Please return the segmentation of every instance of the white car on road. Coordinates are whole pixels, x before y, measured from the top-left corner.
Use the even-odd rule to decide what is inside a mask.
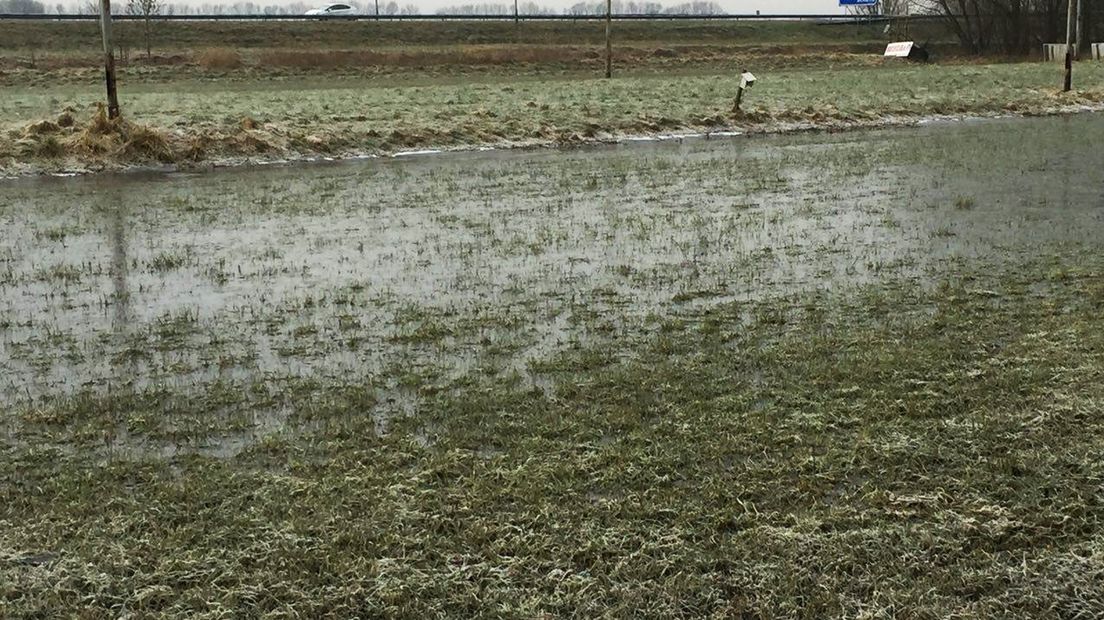
[[[336,3],[330,4],[320,8],[310,10],[306,12],[306,16],[317,17],[326,17],[349,16],[358,15],[356,7],[349,4]]]

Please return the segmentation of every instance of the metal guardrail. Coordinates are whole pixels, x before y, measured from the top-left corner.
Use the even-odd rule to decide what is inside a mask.
[[[590,21],[606,20],[605,14],[583,15],[440,15],[434,14],[412,15],[382,15],[366,14],[347,16],[316,16],[273,14],[230,15],[226,14],[192,15],[173,14],[169,15],[151,15],[149,19],[159,21],[308,21],[313,20],[336,21],[494,21]],[[694,15],[680,14],[614,14],[611,19],[622,21],[726,21],[756,20],[791,21],[816,21],[830,23],[851,23],[862,24],[889,19],[885,17],[845,15],[743,14]],[[0,14],[0,20],[45,21],[78,21],[99,20],[98,14]],[[113,15],[114,20],[145,20],[143,15]],[[919,16],[914,16],[908,19],[926,18]]]

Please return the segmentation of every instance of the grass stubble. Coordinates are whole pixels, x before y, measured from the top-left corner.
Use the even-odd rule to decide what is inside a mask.
[[[135,208],[127,225],[114,227],[110,207],[56,205],[36,186],[15,199],[40,205],[40,220],[4,248],[4,292],[55,290],[40,301],[89,321],[31,324],[29,307],[10,306],[0,333],[11,360],[29,363],[7,401],[0,455],[0,615],[7,617],[458,617],[1096,617],[1104,613],[1101,428],[1104,279],[1088,192],[1048,175],[1049,145],[1091,149],[1091,118],[905,134],[802,138],[737,153],[706,143],[677,150],[475,166],[394,162],[376,184],[353,180],[339,167],[282,196],[263,184],[286,173],[254,171],[255,194],[237,177],[214,179],[198,196],[172,198],[172,185],[146,185],[151,211]],[[334,221],[390,221],[394,238],[358,258],[377,274],[321,271],[327,252],[373,241]],[[128,231],[125,257],[64,264],[36,250],[57,243],[82,248],[100,210],[107,235]],[[87,382],[85,357],[112,359],[107,382],[39,384],[69,367]],[[211,231],[232,256],[163,236],[158,226]],[[268,239],[243,252],[224,232],[247,225],[267,231]],[[281,227],[323,258],[314,264],[270,234]],[[123,300],[155,304],[188,281],[193,294],[143,312],[141,303],[118,315]],[[427,287],[400,269],[388,280],[387,261],[454,283]],[[86,301],[122,270],[128,283],[97,304]],[[222,307],[193,292],[209,286],[231,298]],[[1008,152],[1001,164],[975,156],[979,152]],[[620,190],[639,181],[644,203]],[[1000,147],[1030,137],[1036,150]],[[531,332],[546,322],[562,334]],[[540,188],[565,183],[557,196]]]
[[[1071,275],[1045,303],[1019,292],[1033,281],[1009,279],[984,296],[949,283],[936,299],[870,294],[852,308],[825,307],[809,300],[714,309],[693,322],[664,324],[661,336],[615,353],[634,358],[620,363],[605,351],[577,351],[558,362],[553,397],[508,382],[473,376],[460,394],[430,397],[413,418],[394,420],[390,435],[377,437],[353,386],[308,398],[289,395],[291,408],[308,408],[332,422],[294,438],[272,436],[230,459],[191,457],[174,460],[100,458],[43,448],[7,449],[2,603],[11,616],[67,610],[92,617],[129,613],[215,617],[232,611],[256,616],[593,615],[673,617],[729,616],[765,617],[1022,616],[1094,617],[1101,612],[1100,481],[1100,331],[1095,321],[1104,299],[1100,274]],[[431,446],[413,439],[427,424],[435,428]],[[748,310],[767,319],[734,331]],[[62,429],[78,419],[27,421]]]

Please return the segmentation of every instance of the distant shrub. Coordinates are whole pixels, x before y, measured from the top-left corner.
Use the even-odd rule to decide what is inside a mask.
[[[197,53],[195,57],[195,62],[202,67],[206,69],[233,69],[242,66],[242,60],[240,54],[235,50],[227,48],[208,48]]]

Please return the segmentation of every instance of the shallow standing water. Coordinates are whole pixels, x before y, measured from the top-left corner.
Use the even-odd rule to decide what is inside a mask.
[[[417,406],[417,386],[468,373],[515,373],[539,386],[532,365],[580,342],[651,329],[657,317],[689,315],[706,304],[780,297],[813,291],[842,296],[863,286],[926,286],[967,273],[999,273],[1043,256],[1099,247],[1104,229],[1104,117],[1089,113],[1073,117],[941,124],[909,129],[641,143],[568,151],[476,153],[174,174],[149,174],[0,181],[0,405],[23,410],[57,398],[79,399],[118,392],[190,395],[265,390],[264,413],[242,424],[261,429],[282,424],[278,394],[283,386],[364,383],[382,393],[380,419]]]

